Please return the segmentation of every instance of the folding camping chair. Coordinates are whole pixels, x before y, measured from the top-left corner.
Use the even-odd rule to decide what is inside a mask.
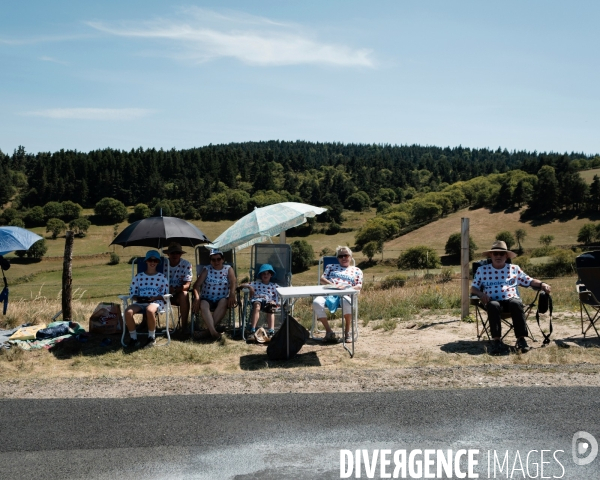
[[[256,244],[252,246],[251,255],[251,263],[249,275],[251,281],[256,278],[257,273],[263,264],[269,264],[275,269],[275,275],[271,278],[271,282],[276,284],[281,287],[288,287],[292,285],[292,274],[291,270],[292,262],[292,257],[291,246],[287,244]],[[250,303],[249,292],[247,289],[243,289],[243,296],[238,297],[238,302],[240,310],[240,319],[242,331],[242,338],[246,340],[245,335],[246,325],[249,324],[252,307]],[[281,324],[283,320],[280,307],[275,311],[275,321],[276,327]]]
[[[586,252],[576,257],[576,264],[578,276],[578,280],[576,286],[579,297],[582,333],[584,337],[592,327],[600,339],[600,334],[597,328],[597,323],[600,327],[600,322],[598,322],[600,315],[600,251],[594,251],[592,252]],[[583,313],[585,310],[588,325],[586,329]]]
[[[339,259],[335,256],[324,256],[319,261],[317,283],[319,285],[321,281],[321,277],[324,272],[326,267],[331,264],[339,264]],[[352,313],[352,317],[354,325],[354,330],[356,337],[354,340],[358,340],[358,296],[356,296]],[[314,338],[314,332],[321,334],[325,331],[318,328],[318,321],[315,313],[313,310],[313,319],[310,332],[311,338]],[[355,260],[353,257],[351,266],[355,266]],[[340,304],[339,310],[342,311],[342,304]]]
[[[475,312],[477,328],[477,337],[479,341],[486,333],[488,340],[492,340],[489,329],[489,321],[486,314],[485,318],[482,312],[486,312],[486,307],[477,296],[470,296],[470,304],[475,307]],[[534,299],[531,303],[523,304],[527,331],[527,335],[532,341],[537,342],[530,329],[527,320],[533,308],[536,304],[539,294],[538,289]],[[509,311],[503,311],[501,314],[501,321],[507,328],[501,339],[503,340],[514,328],[511,315]],[[491,263],[490,258],[472,263],[472,275],[474,276],[478,268],[483,265]],[[521,296],[518,287],[517,290],[518,296],[523,300]],[[507,259],[506,263],[511,263],[511,259]]]
[[[171,336],[177,327],[177,323],[172,324],[173,314],[170,300],[171,294],[165,294],[163,298],[165,306],[157,311],[157,322],[155,336],[165,336],[167,339],[166,345],[170,344]],[[123,325],[121,343],[125,348],[125,336],[127,329],[125,319],[125,312],[128,306],[132,303],[132,295],[118,295],[122,302],[122,319]],[[132,265],[132,281],[137,273],[141,273],[145,271],[147,266],[144,257],[133,258]],[[157,271],[164,274],[168,280],[169,274],[169,262],[167,258],[162,257],[157,267]],[[142,333],[138,332],[138,335],[147,335],[147,333]],[[145,313],[142,318],[145,320]],[[164,321],[161,319],[164,315]]]
[[[210,251],[206,246],[198,245],[195,250],[196,274],[196,280],[205,268],[210,265]],[[237,279],[236,257],[234,249],[229,251],[223,252],[224,260],[224,264],[229,265],[233,268],[235,275]],[[236,331],[235,322],[235,308],[230,308],[226,317],[226,328],[233,330],[234,336]],[[196,321],[199,327],[204,323],[200,312],[196,314],[191,311],[191,328],[192,336],[194,332]]]

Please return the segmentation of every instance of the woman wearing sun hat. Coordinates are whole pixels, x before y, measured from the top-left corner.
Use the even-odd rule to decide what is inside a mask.
[[[189,301],[188,294],[193,276],[191,263],[181,256],[186,253],[178,242],[171,242],[167,249],[163,250],[163,253],[167,254],[169,259],[169,292],[172,296],[171,301],[171,305],[179,306],[182,322],[182,326],[183,332],[187,330],[190,305]]]
[[[135,314],[146,314],[148,329],[148,337],[143,347],[150,347],[155,345],[156,313],[158,310],[164,308],[164,300],[163,295],[168,294],[168,280],[163,274],[157,271],[157,267],[160,261],[161,257],[159,252],[155,250],[149,250],[145,255],[146,271],[138,273],[134,278],[130,287],[130,294],[134,302],[125,311],[125,318],[126,324],[130,337],[129,348],[135,348],[141,346],[137,338],[136,325],[134,319]]]
[[[194,299],[192,309],[194,313],[201,311],[205,323],[213,339],[218,339],[222,336],[217,332],[216,327],[224,317],[228,308],[233,308],[236,303],[235,291],[237,282],[233,268],[229,265],[224,265],[224,257],[222,252],[213,248],[210,252],[210,265],[204,268],[200,275],[194,284],[193,291]]]
[[[550,285],[525,274],[518,265],[511,264],[506,260],[515,258],[517,254],[509,250],[504,241],[496,241],[488,251],[483,252],[484,256],[491,258],[491,263],[479,267],[476,272],[471,287],[471,294],[477,296],[486,309],[492,337],[492,348],[491,353],[495,354],[508,353],[509,349],[501,340],[501,312],[506,311],[511,313],[515,335],[517,339],[517,349],[524,353],[530,350],[526,340],[527,330],[523,305],[517,290],[517,286],[530,287],[549,293],[551,289]]]

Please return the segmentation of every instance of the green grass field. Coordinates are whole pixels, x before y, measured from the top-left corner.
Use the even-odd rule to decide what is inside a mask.
[[[486,209],[464,209],[385,244],[383,255],[379,254],[374,259],[396,259],[407,248],[417,245],[428,245],[443,255],[445,243],[449,235],[460,231],[461,217],[470,218],[470,231],[481,252],[487,249],[499,231],[506,230],[513,232],[518,228],[523,228],[528,233],[523,245],[527,249],[539,246],[538,240],[541,235],[550,234],[556,236],[553,245],[575,245],[577,232],[589,219],[574,218],[569,220],[538,224],[521,222],[519,213],[490,212]],[[143,247],[124,248],[108,246],[114,237],[114,227],[110,226],[91,226],[87,237],[74,239],[73,288],[82,300],[97,301],[103,300],[114,301],[118,294],[126,293],[131,276],[131,266],[126,263],[130,257],[143,255],[147,249]],[[64,247],[64,236],[54,240],[47,238],[48,253],[40,263],[20,263],[16,260],[7,274],[13,300],[35,298],[39,296],[54,299],[60,296]],[[345,212],[346,220],[344,226],[355,230],[335,235],[315,234],[303,238],[313,246],[316,258],[325,247],[332,249],[339,245],[353,245],[356,230],[375,214],[373,210],[366,212]],[[359,251],[355,256],[356,262],[363,267],[366,282],[376,282],[399,271],[395,266],[378,263],[367,265],[365,257]],[[232,225],[234,221],[209,222],[193,221],[212,240]],[[250,247],[237,253],[238,275],[240,279],[247,275],[250,264]],[[314,284],[318,280],[317,267],[313,266],[310,270],[294,276],[294,285]],[[109,255],[113,251],[121,256],[121,264],[112,266],[108,265]],[[194,250],[186,247],[187,253],[185,257],[194,263]],[[404,272],[410,276],[423,276],[423,271]],[[44,228],[32,229],[40,235],[46,235]],[[128,224],[124,222],[118,226],[118,231],[124,229]],[[288,237],[289,244],[297,237]],[[455,266],[453,271],[458,272],[460,267]],[[429,273],[439,273],[438,269]]]

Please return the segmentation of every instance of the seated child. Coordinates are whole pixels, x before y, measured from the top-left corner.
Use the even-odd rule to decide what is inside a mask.
[[[275,316],[274,312],[277,307],[277,284],[269,282],[275,273],[273,267],[269,264],[264,264],[260,267],[257,276],[261,280],[239,285],[239,288],[248,288],[250,291],[250,296],[252,305],[251,322],[251,327],[250,334],[256,333],[256,328],[259,318],[259,312],[262,311],[266,313],[268,326],[267,334],[271,337],[274,333]]]

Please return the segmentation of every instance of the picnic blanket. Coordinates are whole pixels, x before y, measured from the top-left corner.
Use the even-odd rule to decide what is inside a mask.
[[[86,333],[79,323],[64,321],[57,321],[49,324],[45,330],[46,331],[55,332],[57,336],[49,338],[39,338],[43,336],[48,336],[48,334],[38,336],[39,339],[31,340],[15,340],[9,342],[14,345],[15,345],[24,350],[34,350],[44,348],[48,349],[60,342],[78,335]],[[60,335],[63,331],[68,333]]]

